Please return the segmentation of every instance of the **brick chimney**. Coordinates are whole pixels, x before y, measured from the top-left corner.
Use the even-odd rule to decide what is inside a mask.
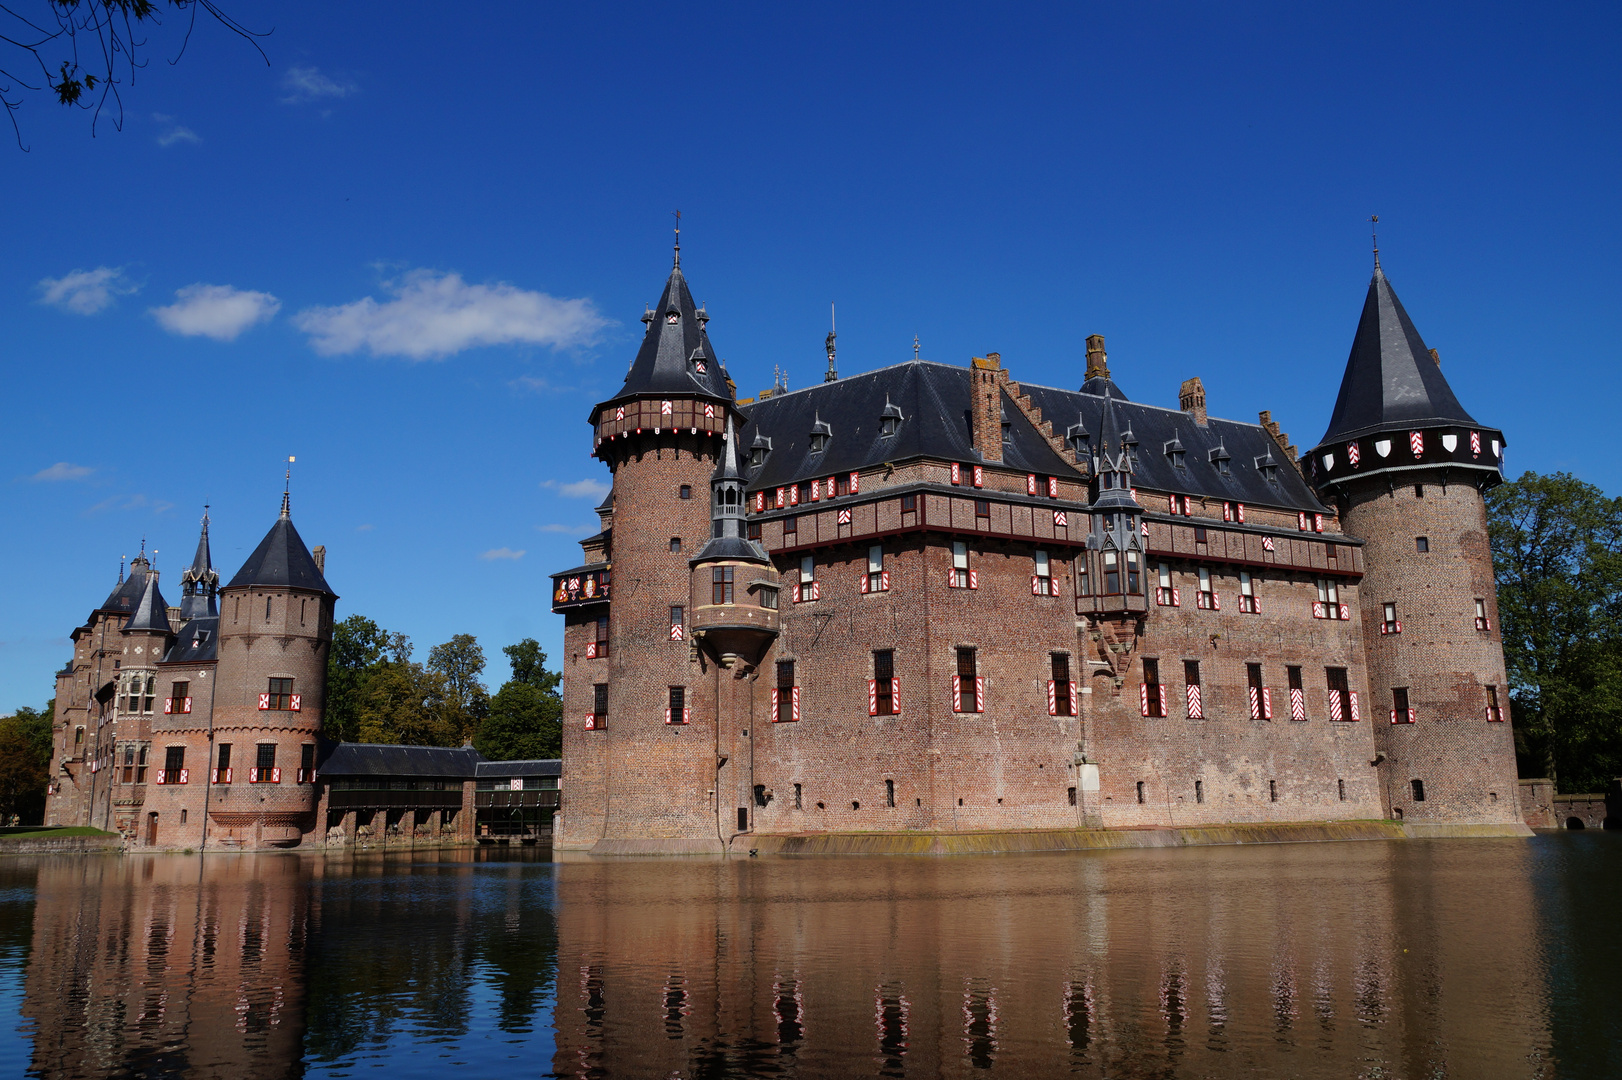
[[[993,352],[984,357],[973,357],[971,363],[972,435],[974,446],[985,462],[1002,462],[1002,388],[1008,376],[1001,368],[1000,354]]]
[[[1429,351],[1429,356],[1438,367],[1440,367],[1440,361],[1438,349],[1432,348],[1427,351]]]
[[[1107,355],[1105,349],[1105,339],[1103,335],[1094,334],[1087,337],[1086,342],[1086,369],[1085,378],[1089,380],[1098,377],[1108,378],[1110,374],[1107,364]]]
[[[1181,385],[1179,394],[1180,410],[1190,414],[1198,426],[1203,427],[1207,425],[1206,395],[1202,380],[1197,376],[1184,381]]]
[[[325,565],[326,549],[324,545],[317,545],[311,553],[314,561],[319,572],[324,575],[325,569]]]

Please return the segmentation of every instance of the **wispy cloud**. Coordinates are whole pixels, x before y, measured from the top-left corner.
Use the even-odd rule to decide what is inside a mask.
[[[182,336],[204,336],[223,341],[232,341],[251,326],[270,319],[280,310],[281,302],[269,293],[242,290],[226,285],[208,285],[197,283],[176,291],[177,303],[164,307],[152,308],[151,312],[165,329]]]
[[[84,511],[84,516],[92,516],[111,511],[128,511],[146,509],[155,514],[161,514],[173,508],[174,504],[166,501],[152,499],[142,493],[115,496],[98,503]]]
[[[60,278],[43,278],[37,284],[41,303],[76,314],[93,315],[111,306],[119,295],[132,295],[140,288],[127,279],[122,268],[101,266],[93,270],[76,270]]]
[[[374,356],[398,356],[413,360],[440,359],[476,346],[523,343],[560,348],[590,344],[606,323],[588,299],[562,299],[502,282],[489,285],[468,285],[459,274],[417,270],[382,285],[394,298],[380,303],[371,296],[345,305],[309,308],[296,315],[295,324],[310,336],[313,349],[328,356],[365,351]]]
[[[360,532],[367,532],[375,530],[375,524],[367,523],[357,526],[355,531]]]
[[[601,499],[607,496],[611,490],[610,484],[596,479],[588,478],[573,482],[561,483],[555,479],[543,481],[539,485],[542,489],[555,490],[561,495],[572,498],[592,498]]]
[[[31,480],[38,482],[52,482],[81,480],[91,475],[95,470],[91,467],[65,462],[59,462],[32,475]]]
[[[342,98],[359,91],[359,87],[350,81],[338,81],[322,73],[316,67],[295,65],[286,71],[281,81],[283,90],[288,93],[281,100],[288,104],[301,104],[327,98]]]
[[[198,143],[202,141],[200,136],[191,129],[176,122],[175,118],[165,114],[155,113],[151,116],[155,122],[164,126],[164,130],[155,139],[160,146],[167,147],[181,142]]]
[[[507,547],[502,547],[489,550],[481,554],[479,558],[486,561],[507,560],[515,561],[521,559],[527,552],[522,549],[516,551]]]
[[[537,531],[545,533],[554,533],[568,535],[585,535],[594,531],[593,526],[572,526],[554,523],[550,523],[536,526]]]

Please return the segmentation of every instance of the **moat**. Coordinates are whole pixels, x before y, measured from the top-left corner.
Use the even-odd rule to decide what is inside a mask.
[[[0,1001],[9,1020],[0,1039],[0,1074],[55,1077],[508,1076],[625,1077],[1079,1076],[1092,1077],[1599,1077],[1622,1059],[1622,1014],[1615,976],[1621,956],[1622,835],[1589,831],[1512,839],[1386,841],[1006,856],[549,861],[547,852],[458,850],[391,855],[17,856],[0,861]]]

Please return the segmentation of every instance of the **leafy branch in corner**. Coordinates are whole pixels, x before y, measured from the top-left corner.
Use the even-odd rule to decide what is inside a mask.
[[[26,153],[17,116],[28,94],[52,93],[60,105],[92,111],[92,136],[104,109],[112,104],[111,121],[116,131],[123,129],[124,116],[121,83],[133,84],[136,72],[147,65],[139,54],[147,45],[145,26],[161,27],[166,8],[186,17],[185,31],[171,65],[180,62],[201,12],[250,43],[269,66],[269,60],[257,40],[270,34],[248,29],[210,0],[43,0],[44,12],[30,13],[17,3],[0,3],[0,98],[20,147]]]

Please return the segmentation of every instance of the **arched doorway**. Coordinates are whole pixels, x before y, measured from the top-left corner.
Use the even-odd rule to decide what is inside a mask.
[[[1584,822],[1580,817],[1572,816],[1566,820],[1565,827],[1569,830],[1581,830],[1586,827]]]

